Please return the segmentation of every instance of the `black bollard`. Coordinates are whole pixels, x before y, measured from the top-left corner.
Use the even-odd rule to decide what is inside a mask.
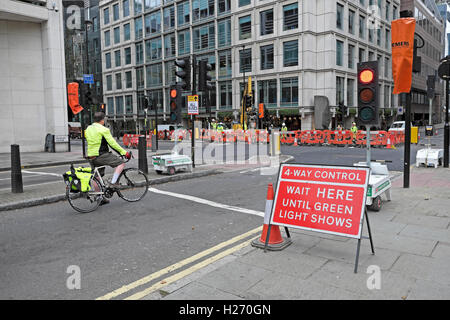
[[[148,172],[147,156],[146,147],[146,137],[144,136],[139,136],[138,145],[138,155],[139,159],[138,163],[139,167],[140,170],[147,174]]]
[[[14,144],[12,145],[11,146],[11,192],[14,193],[23,193],[23,187],[22,176],[21,167],[20,154],[19,145],[15,144]]]

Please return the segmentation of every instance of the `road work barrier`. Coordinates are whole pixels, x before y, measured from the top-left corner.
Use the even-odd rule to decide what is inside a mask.
[[[137,149],[139,144],[139,137],[142,135],[140,134],[124,134],[122,140],[125,147],[130,148]],[[151,148],[152,146],[152,134],[148,135],[147,136],[147,148]]]
[[[310,146],[334,145],[339,146],[351,145],[364,146],[366,145],[366,131],[360,130],[355,135],[349,130],[298,130],[294,131],[281,132],[281,144],[287,145]],[[371,146],[376,147],[381,147],[385,148],[389,146],[393,146],[404,143],[404,132],[375,131],[371,131]]]

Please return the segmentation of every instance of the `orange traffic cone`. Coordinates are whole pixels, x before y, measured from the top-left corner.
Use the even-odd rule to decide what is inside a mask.
[[[294,146],[298,146],[297,139],[295,136],[294,145]]]
[[[274,196],[273,185],[272,183],[269,183],[268,188],[264,219],[264,223],[262,233],[260,238],[252,241],[252,246],[264,249],[266,248],[265,246],[267,238],[267,234],[269,229],[270,218]],[[267,249],[273,251],[278,251],[282,250],[291,244],[292,242],[290,238],[283,238],[278,225],[270,225],[270,233],[267,246]]]

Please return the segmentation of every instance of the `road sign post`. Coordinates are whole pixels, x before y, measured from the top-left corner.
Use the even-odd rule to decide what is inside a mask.
[[[353,167],[291,164],[282,164],[279,170],[278,179],[269,224],[267,239],[269,239],[271,225],[277,225],[325,233],[358,239],[357,251],[355,265],[355,274],[357,270],[359,255],[360,241],[362,237],[362,228],[365,214],[367,222],[372,251],[374,255],[372,238],[369,223],[366,212],[366,198],[370,172],[370,167]]]
[[[449,97],[450,91],[449,93],[450,70],[450,55],[442,59],[440,65],[438,69],[438,74],[440,78],[446,81],[446,92],[445,90],[446,96],[445,120],[444,133],[444,162],[443,166],[448,169],[449,165],[449,138],[450,133],[449,126]]]

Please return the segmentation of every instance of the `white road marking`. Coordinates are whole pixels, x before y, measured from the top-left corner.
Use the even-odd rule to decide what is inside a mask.
[[[176,193],[165,191],[150,187],[148,190],[155,193],[162,194],[174,197],[191,201],[210,206],[237,212],[260,216],[260,217],[264,217],[264,212],[260,211],[233,206],[219,203],[204,199],[188,195]]]
[[[51,173],[43,172],[30,171],[26,170],[22,170],[23,173],[26,173],[40,175],[47,175],[54,176],[58,177],[62,179],[62,174]]]

